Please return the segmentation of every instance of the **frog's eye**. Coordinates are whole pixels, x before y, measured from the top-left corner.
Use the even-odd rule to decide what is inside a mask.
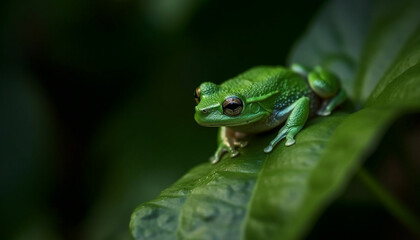
[[[226,98],[222,105],[224,114],[230,116],[237,116],[242,113],[243,107],[243,103],[241,99],[237,97],[229,97],[227,98]]]
[[[200,89],[201,88],[197,87],[194,93],[194,98],[197,104],[200,102]]]

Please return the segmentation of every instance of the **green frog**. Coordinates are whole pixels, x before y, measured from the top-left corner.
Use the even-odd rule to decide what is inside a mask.
[[[327,116],[347,98],[345,92],[341,87],[337,76],[321,66],[317,66],[311,69],[299,64],[292,64],[289,68],[278,66],[260,66],[252,68],[237,76],[218,85],[210,82],[204,82],[197,88],[194,95],[197,105],[195,109],[195,120],[200,125],[208,127],[220,127],[218,137],[218,147],[215,153],[210,159],[213,164],[218,163],[225,153],[229,153],[231,158],[239,155],[238,149],[246,146],[247,142],[242,140],[246,134],[254,134],[271,130],[282,125],[277,135],[263,151],[267,153],[271,152],[277,143],[284,139],[286,147],[295,144],[295,137],[304,126],[308,118],[316,115]]]

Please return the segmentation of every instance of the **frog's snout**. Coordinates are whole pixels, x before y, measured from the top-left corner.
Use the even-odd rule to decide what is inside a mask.
[[[196,115],[198,113],[206,115],[210,112],[206,109],[199,109],[197,105],[195,108]]]
[[[207,109],[201,109],[197,107],[195,109],[195,113],[194,117],[196,121],[198,124],[203,125],[205,123],[207,118],[208,118],[210,111]]]

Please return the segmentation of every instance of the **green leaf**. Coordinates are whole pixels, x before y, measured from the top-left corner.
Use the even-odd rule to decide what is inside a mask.
[[[396,58],[394,64],[388,69],[387,73],[380,81],[370,96],[367,102],[368,106],[374,105],[379,106],[390,106],[399,107],[403,106],[406,108],[419,108],[420,104],[419,98],[420,92],[419,94],[420,89],[418,86],[418,81],[420,69],[420,27],[407,43],[399,54],[398,58]]]
[[[335,72],[340,76],[352,102],[359,106],[359,110],[354,112],[336,112],[331,116],[312,119],[296,137],[296,144],[287,148],[282,141],[271,154],[263,154],[263,148],[274,137],[275,133],[251,137],[249,146],[243,149],[239,157],[232,159],[225,157],[217,166],[206,163],[194,168],[176,183],[162,192],[158,198],[141,205],[134,211],[130,224],[132,236],[136,239],[295,239],[303,236],[326,206],[338,196],[363,161],[375,148],[389,125],[400,116],[420,109],[420,24],[415,13],[420,9],[418,3],[410,1],[404,2],[408,7],[396,5],[391,1],[375,2],[359,0],[349,6],[347,0],[331,1],[320,13],[305,36],[295,47],[290,60],[312,66],[323,65]],[[204,162],[207,156],[202,156]]]
[[[396,75],[391,74],[388,72],[400,64],[404,67],[408,67],[409,63],[401,61],[400,56],[405,54],[407,49],[412,43],[413,38],[418,37],[418,32],[420,25],[420,1],[411,0],[395,1],[389,0],[376,2],[375,8],[372,14],[374,16],[370,33],[364,48],[363,57],[360,63],[360,68],[357,75],[355,93],[357,100],[361,102],[366,100],[370,95],[375,86],[384,87],[383,84],[376,84],[383,78],[388,78],[395,79]],[[416,56],[413,56],[413,61],[416,61]]]
[[[1,72],[0,77],[0,179],[1,184],[0,189],[1,203],[0,210],[2,217],[0,224],[2,228],[0,239],[21,239],[38,234],[40,239],[52,239],[54,223],[52,214],[48,212],[48,193],[52,191],[57,174],[54,170],[56,166],[55,159],[56,134],[55,129],[55,123],[52,109],[44,95],[41,87],[29,75]]]
[[[176,236],[182,239],[196,239],[201,237],[204,231],[206,236],[212,236],[218,239],[232,239],[248,233],[244,231],[247,223],[256,228],[253,216],[254,205],[248,205],[252,202],[263,201],[267,197],[274,201],[281,200],[265,194],[276,194],[274,191],[265,192],[264,187],[271,187],[264,181],[270,181],[270,176],[275,178],[279,173],[282,179],[276,179],[274,184],[289,186],[285,188],[279,188],[277,194],[283,196],[285,213],[289,212],[288,207],[292,206],[294,202],[289,202],[296,192],[304,192],[305,185],[301,185],[309,175],[308,171],[315,165],[318,158],[310,158],[324,147],[325,143],[323,139],[327,139],[336,125],[342,120],[344,115],[340,115],[324,119],[317,119],[325,121],[314,121],[302,131],[296,139],[299,143],[288,151],[284,151],[284,145],[278,147],[273,154],[265,154],[262,149],[275,134],[252,139],[250,144],[239,157],[232,159],[228,158],[215,165],[207,163],[200,165],[192,170],[171,187],[162,192],[158,198],[140,206],[133,215],[131,225],[135,238],[159,239],[172,238]],[[209,228],[223,230],[208,232]],[[266,210],[270,211],[269,205],[265,204]],[[247,208],[251,208],[251,214],[247,213]],[[279,211],[283,208],[275,204]],[[281,159],[290,159],[287,163]],[[262,190],[262,195],[256,194]],[[284,196],[289,194],[290,198]]]

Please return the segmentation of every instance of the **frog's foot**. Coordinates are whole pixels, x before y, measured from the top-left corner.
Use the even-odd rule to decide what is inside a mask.
[[[233,150],[229,151],[231,159],[232,158],[239,156],[239,151],[235,150],[237,149],[231,149]]]
[[[209,159],[212,164],[215,164],[220,161],[224,154],[228,152],[228,150],[227,146],[223,145],[219,146],[214,155]]]
[[[239,141],[235,140],[233,143],[235,147],[243,148],[247,146],[248,142],[246,141]]]
[[[234,148],[221,144],[223,145],[220,145],[213,156],[209,159],[212,164],[215,164],[219,162],[226,153],[229,153],[231,158],[233,158],[239,155],[239,151],[238,151]]]
[[[292,146],[295,142],[294,138],[297,133],[302,129],[308,117],[309,113],[309,98],[305,97],[302,97],[294,103],[293,108],[284,126],[280,130],[278,134],[263,151],[267,153],[271,152],[275,145],[283,139],[286,138],[285,146]]]
[[[322,103],[322,104],[320,108],[317,112],[317,115],[322,116],[327,116],[331,114],[331,110],[332,111],[330,107],[328,107],[330,102],[330,100],[324,100]]]
[[[286,137],[286,141],[285,146],[290,146],[296,143],[295,142],[294,136],[290,135],[289,137],[290,132]],[[300,129],[297,131],[298,132]]]
[[[317,112],[318,115],[322,116],[326,116],[330,115],[333,110],[339,105],[343,102],[345,101],[346,97],[345,91],[344,90],[340,90],[338,94],[332,98],[327,100],[324,100],[321,107],[320,108]]]
[[[286,141],[285,146],[290,146],[296,143],[295,142],[294,136],[301,130],[303,126],[299,126],[289,127],[285,125],[279,132],[279,133],[270,143],[264,150],[264,152],[268,153],[271,152],[275,145],[283,139],[286,138]]]
[[[268,145],[265,149],[264,147],[264,152],[267,153],[271,152],[273,148],[273,145],[269,144],[271,145]]]
[[[317,115],[322,116],[329,116],[331,113],[332,112],[324,109],[321,109],[317,111]]]

